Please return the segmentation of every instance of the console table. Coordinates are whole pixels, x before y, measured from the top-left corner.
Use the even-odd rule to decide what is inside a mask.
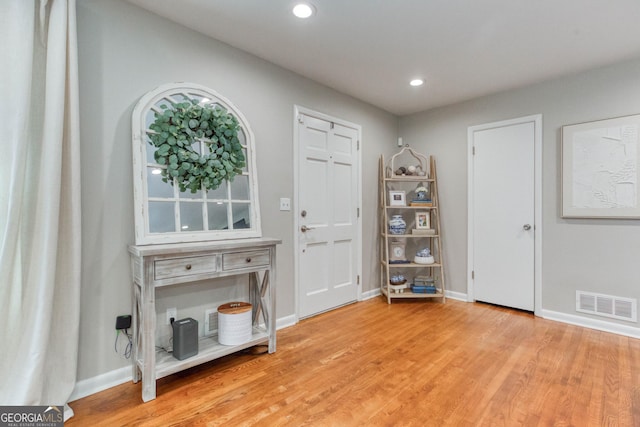
[[[188,243],[129,246],[133,276],[133,295],[134,303],[132,321],[133,334],[132,367],[133,383],[142,380],[142,398],[145,403],[156,398],[156,380],[163,377],[191,367],[259,344],[268,343],[268,353],[276,352],[275,283],[276,247],[282,240],[268,238],[247,239]],[[248,274],[250,302],[252,306],[253,331],[251,340],[240,345],[230,346],[218,344],[217,336],[200,338],[198,355],[179,361],[164,350],[155,350],[156,319],[155,292],[158,288],[229,276]],[[210,281],[212,287],[216,281]]]

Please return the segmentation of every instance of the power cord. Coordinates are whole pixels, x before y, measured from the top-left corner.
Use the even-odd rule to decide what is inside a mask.
[[[129,359],[131,356],[133,343],[131,334],[129,334],[128,329],[120,330],[122,329],[117,329],[117,332],[114,344],[114,349],[116,353],[119,353],[118,348],[118,343],[121,331],[124,331],[123,335],[127,337],[127,343],[123,354],[126,359]]]

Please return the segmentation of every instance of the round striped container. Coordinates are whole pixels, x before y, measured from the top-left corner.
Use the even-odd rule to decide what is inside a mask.
[[[252,304],[244,302],[229,302],[218,307],[218,340],[220,344],[227,345],[237,345],[245,343],[251,340],[252,334]]]

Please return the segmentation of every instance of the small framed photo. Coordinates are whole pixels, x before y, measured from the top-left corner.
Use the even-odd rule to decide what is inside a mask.
[[[406,262],[407,258],[406,257],[405,242],[398,242],[394,241],[389,243],[390,246],[389,251],[390,252],[389,257],[389,261],[393,263],[394,262]]]
[[[416,229],[430,229],[431,227],[430,212],[428,211],[420,211],[415,213],[415,221]]]
[[[404,191],[398,191],[393,190],[389,191],[389,205],[392,206],[406,206],[406,192]]]

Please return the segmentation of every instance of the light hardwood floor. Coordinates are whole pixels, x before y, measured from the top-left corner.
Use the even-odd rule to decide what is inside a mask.
[[[226,357],[158,381],[158,398],[142,404],[140,384],[127,383],[71,403],[76,415],[65,426],[114,426],[137,425],[162,426],[238,425],[287,426],[597,426],[640,426],[640,340],[536,318],[530,314],[484,304],[474,304],[448,300],[446,304],[420,301],[396,302],[390,306],[380,297],[320,315],[278,332],[278,351],[273,354],[254,355],[243,353]]]

